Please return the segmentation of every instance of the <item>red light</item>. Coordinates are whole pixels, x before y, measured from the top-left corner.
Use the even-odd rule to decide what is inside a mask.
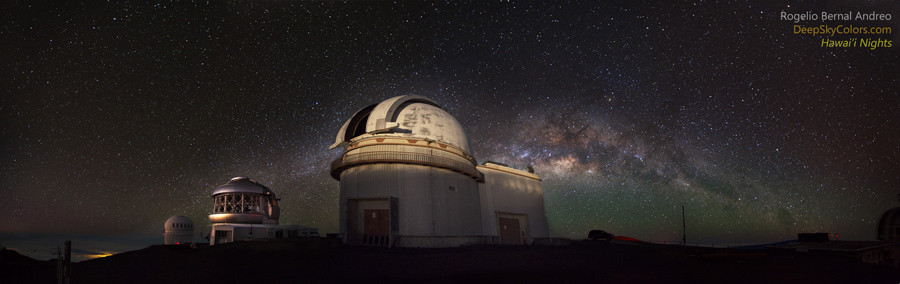
[[[180,245],[180,242],[176,242],[176,245]]]

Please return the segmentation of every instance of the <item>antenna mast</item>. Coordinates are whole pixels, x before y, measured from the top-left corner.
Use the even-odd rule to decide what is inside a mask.
[[[682,242],[683,240],[683,246],[687,247],[686,246],[686,229],[685,214],[684,207],[682,204],[681,209],[682,213],[683,229],[683,237]]]

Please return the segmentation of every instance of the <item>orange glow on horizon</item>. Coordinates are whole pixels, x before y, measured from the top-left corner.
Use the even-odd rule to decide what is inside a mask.
[[[113,255],[114,255],[114,253],[108,252],[100,252],[102,253],[92,254],[84,254],[83,256],[87,259],[93,259],[107,257]]]

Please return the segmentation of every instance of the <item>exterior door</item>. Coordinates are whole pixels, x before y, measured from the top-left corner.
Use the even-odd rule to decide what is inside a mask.
[[[366,209],[363,214],[364,220],[363,236],[362,245],[387,246],[388,244],[390,228],[390,210],[386,209]]]
[[[522,238],[520,230],[519,220],[512,218],[504,218],[500,217],[499,220],[499,225],[500,245],[522,245]]]
[[[215,244],[221,244],[228,243],[229,241],[229,231],[220,230],[216,230],[215,233]]]

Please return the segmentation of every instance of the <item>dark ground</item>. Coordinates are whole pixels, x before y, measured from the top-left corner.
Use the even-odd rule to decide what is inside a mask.
[[[331,240],[309,239],[289,242],[253,242],[235,243],[197,249],[171,246],[153,246],[140,250],[72,264],[72,283],[217,283],[394,282],[477,282],[634,283],[900,283],[900,270],[867,264],[849,258],[767,250],[752,250],[689,248],[687,258],[683,247],[672,245],[639,244],[635,245],[579,242],[566,246],[538,246],[516,247],[480,246],[446,249],[412,249],[357,247],[342,247]],[[0,283],[55,283],[55,262],[34,260],[4,249],[0,255]]]

